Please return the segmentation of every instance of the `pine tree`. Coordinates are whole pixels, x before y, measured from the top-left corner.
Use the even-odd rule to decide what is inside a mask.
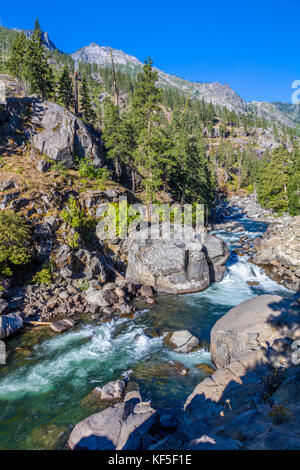
[[[154,200],[156,191],[159,189],[163,181],[163,171],[168,145],[168,141],[166,133],[161,124],[162,119],[161,112],[161,108],[163,97],[162,90],[156,87],[156,82],[158,78],[157,72],[153,70],[152,61],[149,57],[145,62],[142,71],[138,74],[131,106],[131,116],[136,142],[135,157],[135,161],[138,168],[142,173],[144,178],[143,182],[146,190],[146,197],[149,204]]]
[[[93,122],[95,119],[95,113],[93,109],[91,104],[91,100],[90,91],[88,83],[87,75],[86,72],[83,76],[82,80],[81,89],[81,98],[80,102],[83,115],[85,121],[89,122]]]
[[[68,110],[74,103],[74,99],[73,86],[72,79],[70,75],[69,68],[67,64],[65,64],[62,72],[59,78],[58,89],[58,95],[60,103],[66,107]]]
[[[299,147],[295,143],[292,156],[292,163],[290,172],[290,176],[287,188],[288,198],[288,205],[289,213],[293,216],[300,215],[300,152]]]
[[[28,79],[32,92],[41,95],[43,100],[49,98],[53,94],[54,86],[54,75],[51,67],[48,62],[47,53],[42,40],[42,35],[38,19],[36,21],[34,30],[32,35],[28,41],[28,44],[25,62],[26,64],[26,78]]]
[[[21,33],[17,33],[16,37],[12,45],[11,53],[8,62],[7,66],[8,66],[9,73],[20,80],[24,79],[26,74],[25,61],[26,54],[27,50],[27,45],[28,41],[23,31]]]
[[[135,130],[137,134],[147,127],[149,123],[155,120],[161,109],[161,105],[163,98],[163,91],[155,86],[158,79],[158,75],[156,71],[154,71],[152,66],[153,62],[150,58],[145,60],[142,71],[137,76],[136,83],[131,106],[133,119]]]
[[[271,208],[280,213],[288,210],[288,188],[289,176],[291,169],[291,157],[288,151],[283,147],[277,147],[269,158],[265,158],[261,164],[258,191],[259,201],[263,206]]]
[[[209,164],[205,149],[205,144],[202,133],[202,129],[198,127],[189,130],[189,124],[187,115],[183,115],[180,113],[174,113],[172,123],[172,140],[173,144],[172,153],[172,165],[170,171],[170,182],[182,204],[186,202],[200,202],[210,206],[212,201],[214,191],[213,186],[213,180],[210,173]]]
[[[107,156],[114,161],[115,169],[118,180],[121,176],[122,168],[121,166],[124,162],[132,167],[133,161],[132,162],[134,146],[133,129],[130,121],[126,115],[120,116],[118,107],[112,103],[111,99],[106,99],[104,105],[104,121],[103,138],[107,152]]]

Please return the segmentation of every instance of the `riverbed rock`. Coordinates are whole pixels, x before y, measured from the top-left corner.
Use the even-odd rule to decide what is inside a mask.
[[[101,388],[101,400],[119,400],[123,398],[124,396],[126,386],[126,382],[123,380],[118,380],[116,381],[112,381],[105,385]]]
[[[201,371],[206,375],[211,375],[217,370],[213,368],[213,367],[208,364],[205,363],[195,364],[195,368]]]
[[[209,244],[211,248],[208,250],[203,249],[203,240],[201,240],[201,236],[191,229],[188,233],[188,237],[187,241],[180,239],[159,236],[159,229],[154,226],[152,230],[154,238],[148,239],[145,229],[139,232],[132,232],[124,244],[125,251],[128,256],[126,279],[153,287],[157,290],[176,294],[200,291],[208,287],[211,281],[210,272],[213,280],[220,280],[222,276],[221,271],[225,273],[220,264],[228,258],[225,245],[222,241],[223,255],[218,250],[214,251],[212,247],[213,238],[210,238]],[[209,258],[209,253],[213,255],[213,259]],[[217,263],[214,265],[214,259]],[[215,268],[215,275],[214,272],[213,265]]]
[[[74,327],[75,324],[74,321],[68,318],[67,319],[63,319],[56,322],[51,323],[50,328],[54,331],[58,333],[60,333],[68,330]]]
[[[141,402],[138,396],[129,396],[123,403],[119,403],[99,413],[93,414],[76,425],[71,433],[68,444],[71,449],[82,450],[86,449],[91,450],[140,450],[144,448],[144,443],[147,439],[148,434],[158,421],[158,416],[155,410],[151,406],[150,402]]]
[[[168,334],[164,337],[164,342],[178,353],[188,353],[198,348],[200,344],[199,339],[194,336],[187,330],[180,330],[173,333],[172,332]]]
[[[117,302],[118,298],[114,291],[106,289],[100,290],[91,288],[86,291],[86,301],[92,305],[96,305],[100,307],[107,307],[111,306]]]
[[[276,295],[262,295],[245,301],[232,309],[225,315],[216,322],[211,332],[211,352],[214,363],[219,367],[224,367],[234,360],[238,360],[240,356],[249,351],[253,351],[258,350],[262,347],[267,348],[273,345],[274,341],[280,338],[284,335],[296,339],[300,331],[296,321],[297,312],[292,307],[293,301]],[[285,312],[289,311],[289,317]]]
[[[300,290],[300,216],[279,219],[278,221],[271,223],[261,239],[258,239],[255,244],[256,252],[252,259],[253,262],[267,269],[268,275],[275,280],[280,282],[290,289],[296,291]]]
[[[9,314],[0,316],[0,339],[6,338],[6,337],[10,336],[20,330],[23,326],[23,319],[20,314],[16,313],[11,313]]]

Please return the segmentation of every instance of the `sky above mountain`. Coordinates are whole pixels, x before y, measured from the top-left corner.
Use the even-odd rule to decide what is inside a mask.
[[[51,39],[60,50],[70,53],[93,42],[118,49],[135,56],[142,61],[149,55],[159,69],[192,81],[208,82],[215,81],[228,84],[247,101],[269,101],[278,100],[291,102],[292,91],[291,87],[293,80],[300,80],[300,61],[299,34],[300,0],[227,0],[216,0],[212,2],[199,0],[185,0],[185,2],[174,0],[143,2],[135,0],[102,2],[95,0],[84,2],[53,0],[49,3],[35,0],[24,1],[16,0],[12,3],[2,2],[0,16],[2,26],[32,29],[35,18],[39,18],[43,30],[48,32]]]

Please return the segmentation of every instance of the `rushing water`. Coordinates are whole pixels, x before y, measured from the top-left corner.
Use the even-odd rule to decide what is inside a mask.
[[[169,295],[160,295],[156,306],[150,309],[145,305],[141,305],[133,320],[120,319],[105,323],[96,323],[87,318],[83,318],[75,330],[58,335],[47,329],[30,330],[7,341],[8,356],[6,365],[0,367],[0,449],[44,449],[63,448],[73,425],[88,415],[101,409],[87,398],[92,389],[124,375],[139,384],[143,398],[151,398],[155,408],[180,407],[198,382],[205,376],[194,365],[201,363],[211,363],[208,348],[210,331],[216,320],[234,306],[253,296],[268,293],[276,293],[289,296],[290,292],[269,279],[261,269],[247,261],[247,256],[239,257],[232,251],[240,246],[239,237],[244,234],[252,238],[260,237],[267,225],[244,218],[237,220],[245,229],[240,233],[221,232],[217,233],[229,244],[231,255],[227,263],[227,272],[222,282],[213,284],[203,292],[179,296]],[[187,329],[202,340],[203,348],[191,354],[177,354],[164,348],[161,335],[170,328]],[[170,364],[169,360],[181,362],[191,370],[185,377],[178,374]]]

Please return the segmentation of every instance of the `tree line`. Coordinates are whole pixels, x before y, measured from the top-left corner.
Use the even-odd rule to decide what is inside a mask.
[[[237,191],[257,191],[260,204],[280,212],[289,211],[293,216],[300,213],[299,196],[299,152],[294,130],[282,128],[281,132],[273,125],[273,135],[277,140],[289,138],[295,144],[291,153],[283,145],[271,152],[265,152],[263,158],[258,158],[251,143],[246,143],[239,149],[227,137],[234,137],[237,128],[243,128],[245,135],[255,135],[255,128],[267,129],[270,125],[266,120],[249,114],[240,114],[198,99],[191,99],[178,90],[167,88],[162,89],[157,86],[158,77],[151,60],[147,58],[142,69],[134,78],[131,74],[116,70],[117,93],[125,92],[126,100],[121,105],[113,100],[113,78],[111,68],[90,64],[80,64],[76,73],[80,77],[79,96],[80,115],[83,119],[101,130],[108,158],[113,160],[117,179],[121,178],[123,165],[130,167],[133,193],[137,188],[137,175],[141,175],[144,195],[147,201],[154,201],[160,190],[171,191],[179,202],[201,202],[212,208],[219,186],[219,170],[223,171],[226,189]],[[70,57],[57,51],[49,52],[44,46],[38,19],[32,34],[28,39],[23,32],[17,34],[11,45],[7,68],[10,73],[21,81],[28,83],[31,93],[39,94],[43,99],[52,99],[68,109],[74,110],[74,62]],[[217,147],[208,140],[216,136],[216,128],[220,139]]]

